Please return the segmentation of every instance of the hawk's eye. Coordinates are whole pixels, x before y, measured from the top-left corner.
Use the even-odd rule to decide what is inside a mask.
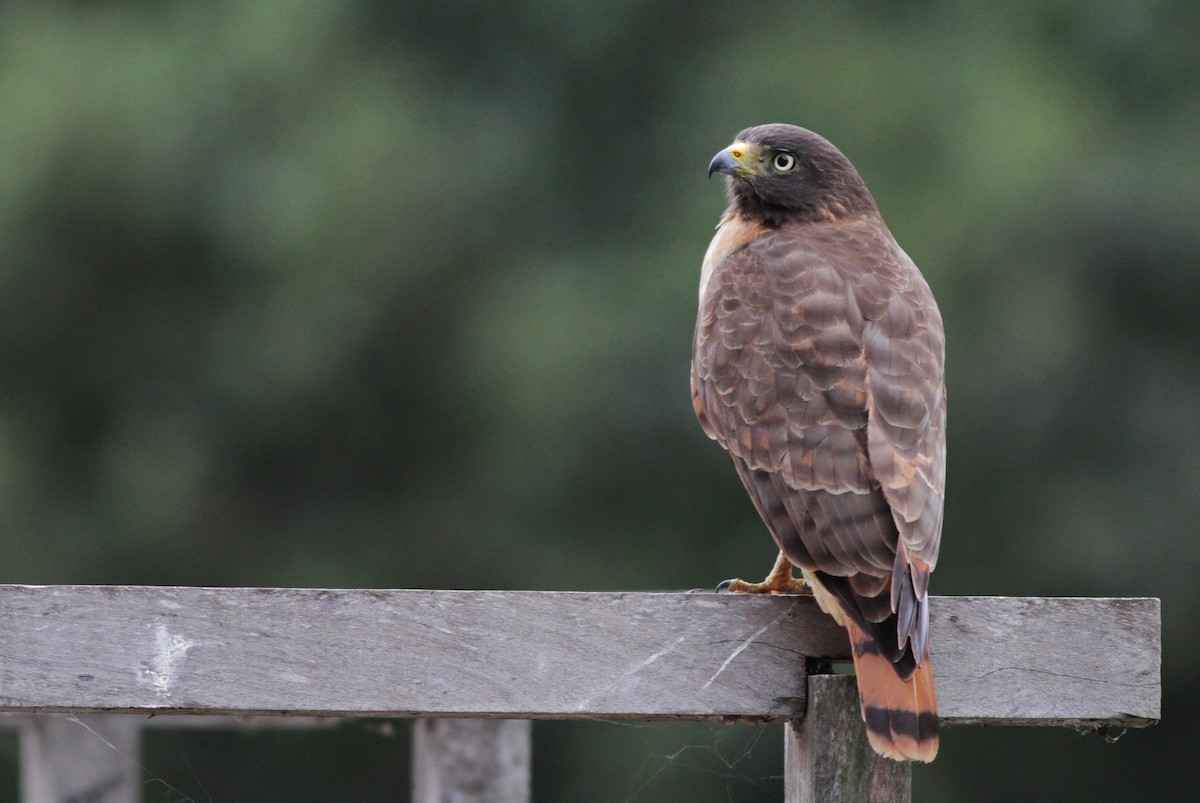
[[[776,171],[780,173],[786,173],[791,171],[796,165],[796,159],[794,155],[788,152],[779,152],[772,158],[772,164]]]

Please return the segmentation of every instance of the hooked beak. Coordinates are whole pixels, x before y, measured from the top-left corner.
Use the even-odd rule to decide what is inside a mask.
[[[709,165],[708,173],[709,177],[718,172],[728,175],[736,176],[759,175],[759,167],[758,148],[747,143],[736,142],[715,155]]]

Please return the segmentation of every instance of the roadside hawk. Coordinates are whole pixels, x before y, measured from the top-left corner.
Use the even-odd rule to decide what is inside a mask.
[[[945,473],[944,337],[941,316],[926,281],[890,233],[861,177],[842,153],[818,134],[791,125],[773,124],[746,129],[712,159],[708,172],[725,174],[729,204],[703,261],[692,365],[694,409],[705,432],[730,452],[736,471],[781,551],[774,570],[764,583],[726,582],[732,592],[787,593],[810,588],[821,608],[848,629],[868,739],[877,753],[898,760],[932,761],[938,748],[938,721],[928,642],[928,585],[940,544]],[[799,567],[803,581],[793,579],[792,566]]]

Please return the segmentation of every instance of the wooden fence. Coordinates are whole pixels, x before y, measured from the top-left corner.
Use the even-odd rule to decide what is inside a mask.
[[[609,593],[0,585],[0,711],[22,724],[22,800],[33,803],[79,800],[126,803],[138,800],[142,780],[136,762],[140,727],[161,717],[309,717],[414,717],[414,801],[525,801],[530,797],[530,719],[786,721],[785,786],[787,801],[909,800],[910,767],[873,757],[862,734],[852,677],[828,673],[828,665],[847,658],[845,634],[806,597],[739,597],[706,593]],[[1078,728],[1143,727],[1160,715],[1160,613],[1157,599],[939,597],[931,603],[931,639],[942,721],[946,724],[1054,725]]]

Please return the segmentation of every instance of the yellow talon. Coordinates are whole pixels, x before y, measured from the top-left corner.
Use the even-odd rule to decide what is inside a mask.
[[[793,577],[793,566],[781,551],[772,570],[761,583],[750,583],[740,579],[726,580],[719,585],[717,590],[737,594],[812,594],[812,591],[804,580]]]

